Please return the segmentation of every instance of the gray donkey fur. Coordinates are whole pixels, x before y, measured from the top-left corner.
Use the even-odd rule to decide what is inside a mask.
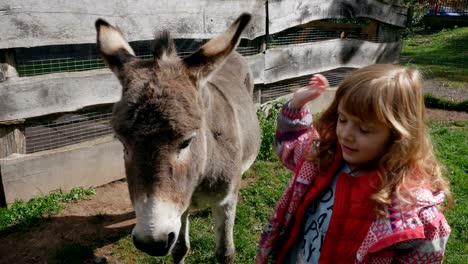
[[[188,235],[189,210],[194,208],[211,207],[215,221],[216,233],[216,256],[220,263],[234,263],[233,228],[241,176],[253,163],[259,150],[260,140],[259,126],[253,101],[253,78],[245,59],[235,51],[242,32],[250,20],[250,14],[242,14],[223,34],[211,40],[190,56],[183,58],[177,56],[174,44],[167,32],[163,32],[155,41],[153,60],[139,60],[120,32],[102,19],[96,21],[98,49],[107,64],[122,84],[122,97],[114,106],[111,123],[117,137],[124,145],[124,159],[130,196],[136,214],[137,222],[132,232],[133,244],[139,249],[153,256],[162,256],[172,253],[175,263],[182,263],[190,247]]]

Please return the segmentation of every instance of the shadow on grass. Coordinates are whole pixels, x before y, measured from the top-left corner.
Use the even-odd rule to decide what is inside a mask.
[[[130,234],[133,227],[135,218],[134,211],[116,215],[108,215],[104,214],[89,216],[76,216],[54,217],[40,221],[37,225],[30,227],[26,230],[22,230],[14,227],[1,233],[0,235],[0,263],[85,263],[89,262],[93,264],[94,250],[116,242]]]

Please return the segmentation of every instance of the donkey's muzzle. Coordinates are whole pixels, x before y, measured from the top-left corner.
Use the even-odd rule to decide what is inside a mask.
[[[167,240],[157,241],[140,241],[135,237],[137,236],[132,235],[132,238],[134,246],[141,251],[146,253],[152,256],[166,256],[169,252],[171,248],[175,241],[175,234],[172,232],[167,235]]]

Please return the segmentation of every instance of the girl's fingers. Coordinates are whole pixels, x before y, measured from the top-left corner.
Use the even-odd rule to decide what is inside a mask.
[[[315,74],[311,79],[311,81],[315,81],[317,84],[326,85],[324,86],[329,86],[328,79],[327,81],[326,77],[320,74]]]
[[[309,83],[312,85],[328,85],[328,81],[323,75],[319,74],[316,74],[312,76]]]

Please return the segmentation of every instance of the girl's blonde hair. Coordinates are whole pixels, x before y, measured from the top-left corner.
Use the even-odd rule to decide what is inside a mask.
[[[432,143],[425,124],[425,109],[421,74],[416,70],[389,64],[374,64],[355,71],[339,85],[334,100],[324,113],[314,121],[314,126],[320,134],[320,148],[319,155],[321,166],[328,166],[335,153],[337,146],[336,126],[338,117],[338,106],[348,114],[358,117],[363,121],[378,120],[390,128],[391,134],[390,144],[388,149],[375,166],[381,168],[380,179],[380,189],[370,197],[377,203],[376,211],[381,214],[385,214],[384,207],[390,205],[392,192],[396,191],[397,196],[405,202],[411,203],[414,199],[411,189],[415,187],[429,186],[434,193],[441,191],[445,193],[450,207],[453,201],[448,182],[442,175],[442,168],[435,157]]]

